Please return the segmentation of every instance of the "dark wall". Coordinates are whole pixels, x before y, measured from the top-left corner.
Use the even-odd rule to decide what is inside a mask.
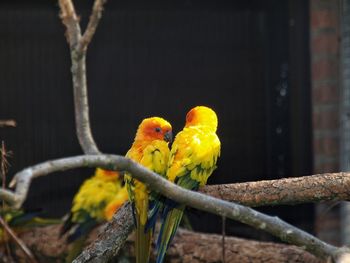
[[[293,151],[293,107],[298,107],[302,104],[295,101],[289,88],[298,81],[290,79],[290,54],[303,52],[307,45],[306,38],[300,40],[302,47],[298,49],[289,46],[290,36],[289,21],[291,9],[287,1],[244,1],[181,1],[147,1],[109,1],[102,20],[88,52],[88,81],[92,131],[101,150],[110,153],[124,154],[130,146],[138,124],[145,117],[156,115],[163,116],[172,122],[175,133],[182,128],[186,112],[195,105],[210,105],[219,115],[219,135],[222,142],[222,155],[216,172],[208,183],[222,183],[275,178],[292,175],[292,171],[298,175],[310,173],[311,164],[295,170],[295,157],[301,152],[310,154],[309,130],[306,126],[304,133],[306,144]],[[0,131],[1,138],[14,153],[10,175],[29,165],[49,159],[82,153],[75,136],[69,53],[64,36],[64,29],[58,17],[58,6],[51,1],[21,2],[1,1],[0,6],[0,67],[2,74],[0,81],[0,118],[13,118],[19,123],[16,129],[4,129]],[[90,169],[61,173],[36,180],[33,184],[26,207],[42,207],[52,215],[63,215],[69,208],[72,197],[82,180],[91,174]],[[76,1],[85,25],[92,1]],[[296,219],[295,215],[275,209],[267,212],[278,213],[300,223],[311,218],[313,213],[306,213],[304,217]],[[206,218],[200,228],[209,231],[218,231],[220,223],[208,225],[211,217],[199,214]],[[304,104],[308,102],[309,86],[303,86]],[[240,233],[233,227],[231,232]]]

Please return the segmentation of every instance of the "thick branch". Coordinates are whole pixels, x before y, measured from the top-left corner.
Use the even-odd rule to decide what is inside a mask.
[[[86,65],[86,49],[94,34],[101,16],[101,14],[105,0],[95,0],[93,9],[87,29],[82,37],[78,18],[73,4],[71,0],[59,0],[59,5],[61,10],[60,17],[67,30],[66,33],[70,48],[72,68],[71,69],[73,82],[76,128],[77,136],[80,144],[85,154],[98,154],[100,153],[92,135],[89,117],[88,95],[87,88]]]
[[[297,247],[280,244],[265,242],[260,242],[237,238],[229,237],[225,237],[225,261],[227,262],[252,263],[250,262],[261,263],[266,262],[273,263],[289,262],[287,263],[296,262],[321,263],[321,260]],[[213,234],[195,233],[179,229],[172,246],[169,249],[167,256],[167,260],[171,263],[179,262],[186,263],[207,263],[222,262],[222,236]]]
[[[80,156],[61,159],[43,163],[24,170],[13,177],[17,181],[16,192],[22,195],[17,198],[21,204],[27,194],[29,181],[36,177],[59,171],[81,167],[100,167],[111,170],[118,170],[130,172],[134,178],[146,183],[150,187],[167,197],[180,203],[208,212],[236,220],[256,228],[267,232],[277,237],[286,242],[303,247],[308,251],[322,258],[331,257],[335,259],[338,256],[339,248],[332,246],[301,230],[283,221],[276,217],[271,217],[244,206],[214,198],[197,192],[189,191],[169,182],[163,178],[131,160],[124,157],[112,155],[97,155],[93,156]],[[80,263],[86,261],[76,261]]]
[[[231,237],[226,237],[225,245],[226,257],[226,262],[253,263],[261,263],[265,262],[274,263],[279,263],[283,262],[296,263],[304,262],[311,263],[326,263],[298,247],[288,245],[265,242],[260,242]],[[221,236],[219,235],[193,232],[179,229],[173,242],[167,254],[167,262],[174,263],[178,262],[187,263],[210,263],[221,262],[222,255]],[[60,225],[55,225],[41,228],[35,228],[21,234],[21,238],[33,252],[35,250],[35,256],[43,262],[52,261],[61,262],[67,252],[66,238],[59,238],[59,233]],[[132,238],[128,238],[122,252],[118,255],[130,258],[130,262],[134,262],[134,243]],[[89,239],[91,241],[97,239],[98,233],[102,233],[105,226],[102,226],[90,234]],[[115,232],[109,232],[111,240],[115,237]],[[102,257],[99,262],[104,262]],[[151,261],[154,262],[154,254]],[[21,256],[18,252],[16,256]]]
[[[204,187],[200,191],[205,194],[221,199],[246,205],[252,207],[268,205],[292,205],[302,203],[324,201],[339,201],[350,200],[350,173],[328,173],[326,174],[320,174],[309,176],[288,178],[275,180],[267,180],[255,182],[237,183],[233,184],[213,185]]]
[[[107,224],[104,230],[95,241],[90,244],[73,262],[77,263],[80,262],[107,262],[117,254],[123,246],[129,235],[133,229],[133,224],[131,210],[131,206],[128,201],[114,216],[112,221]]]

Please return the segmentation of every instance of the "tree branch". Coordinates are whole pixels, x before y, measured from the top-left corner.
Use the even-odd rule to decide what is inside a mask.
[[[268,263],[294,262],[321,263],[321,260],[297,247],[267,242],[260,242],[238,238],[230,237],[226,236],[225,245],[225,258],[226,262],[253,263],[251,262],[257,263],[270,262]],[[179,229],[168,251],[167,256],[167,262],[173,263],[177,262],[188,263],[209,263],[222,262],[222,235],[199,233]],[[126,242],[127,248],[133,248],[133,244],[130,242]]]
[[[72,263],[87,262],[107,262],[115,256],[117,255],[120,250],[123,246],[129,235],[132,231],[134,226],[133,225],[131,206],[129,202],[125,203],[113,217],[113,220],[107,223],[105,228],[103,232],[101,232],[97,239],[96,239],[87,247],[84,250]]]
[[[135,178],[145,183],[152,189],[177,202],[193,207],[197,209],[229,218],[238,221],[269,233],[279,238],[284,241],[304,248],[311,253],[322,258],[329,258],[336,259],[340,253],[345,253],[338,248],[330,245],[303,231],[283,221],[276,217],[269,216],[256,211],[248,207],[214,198],[200,193],[186,190],[168,181],[137,163],[125,157],[113,155],[87,155],[60,159],[39,164],[24,170],[15,175],[14,180],[17,184],[16,189],[18,203],[20,204],[24,201],[28,191],[28,185],[32,179],[41,176],[54,172],[81,167],[99,167],[110,170],[128,171]],[[112,253],[117,252],[119,248],[107,248]],[[78,262],[87,262],[85,261],[75,261]]]
[[[211,185],[203,187],[200,191],[205,194],[224,200],[232,202],[237,202],[244,205],[252,207],[260,206],[285,205],[293,205],[303,203],[325,201],[339,201],[350,200],[350,173],[328,173],[309,176],[288,178],[273,180],[268,180],[253,182],[237,183],[233,184]]]
[[[230,262],[249,263],[253,262],[257,263],[270,262],[268,263],[276,262],[274,263],[289,262],[287,263],[296,262],[321,263],[321,260],[297,247],[267,242],[261,242],[225,236],[225,258],[226,262]],[[195,233],[180,229],[174,239],[173,243],[170,247],[167,254],[167,260],[171,263],[179,262],[186,263],[213,263],[222,261],[222,236],[213,234]]]
[[[18,202],[17,198],[19,195],[19,193],[13,192],[9,190],[5,189],[0,189],[0,200],[3,200],[10,205],[14,207],[20,207],[19,200]],[[29,183],[27,187],[29,188]]]
[[[7,127],[16,127],[16,125],[17,125],[15,120],[0,120],[0,128]]]
[[[82,38],[80,42],[80,50],[85,51],[86,51],[88,45],[91,41],[96,30],[100,20],[102,16],[103,6],[105,4],[106,0],[95,0],[91,16],[90,17],[87,27]]]
[[[293,246],[268,242],[262,242],[226,236],[225,246],[226,262],[253,263],[280,263],[282,262],[295,263],[305,262],[310,263],[325,263],[325,261],[319,259],[300,248]],[[211,263],[220,262],[222,257],[221,236],[214,234],[201,233],[184,230],[180,228],[167,253],[167,262],[172,263],[180,262],[185,263]],[[62,262],[67,252],[66,238],[59,238],[60,225],[54,225],[52,226],[34,228],[20,234],[21,238],[34,253],[35,251],[35,256],[43,262],[51,261]],[[127,257],[128,262],[134,262],[134,242],[132,234],[127,240],[122,250],[117,257]],[[95,240],[98,235],[105,235],[103,232],[106,225],[102,225],[90,233],[87,242]],[[110,238],[114,239],[114,233],[110,232]],[[17,256],[21,258],[21,254],[16,253]],[[155,258],[153,253],[152,263]],[[103,262],[103,258],[100,258],[100,262]]]
[[[79,20],[77,15],[72,1],[70,0],[60,0],[58,1],[60,8],[61,12],[60,13],[60,17],[62,21],[66,28],[66,36],[71,49],[75,49],[78,45],[81,37],[81,29],[79,24]]]
[[[66,34],[70,48],[72,68],[71,69],[73,81],[76,128],[77,136],[80,144],[85,154],[98,154],[100,153],[92,135],[89,117],[88,94],[87,89],[86,66],[86,50],[95,32],[102,13],[103,7],[105,0],[95,0],[91,16],[86,30],[83,36],[82,36],[78,18],[73,4],[71,0],[59,0],[60,14],[61,19],[66,28]]]

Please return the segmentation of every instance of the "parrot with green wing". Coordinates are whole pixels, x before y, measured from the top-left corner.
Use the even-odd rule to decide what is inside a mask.
[[[151,117],[143,120],[139,126],[133,144],[125,156],[139,163],[154,172],[164,177],[166,170],[170,152],[168,144],[172,139],[172,128],[169,122],[159,117]],[[157,194],[153,193],[145,184],[133,178],[127,172],[125,175],[125,180],[129,195],[129,198],[132,204],[134,218],[136,230],[135,247],[136,263],[148,263],[150,255],[153,230],[152,228],[146,229],[146,224],[149,219],[150,209],[152,209],[153,203],[156,199]]]
[[[71,262],[81,251],[88,235],[97,225],[111,219],[114,213],[127,201],[128,197],[126,187],[123,183],[123,179],[119,172],[106,170],[97,167],[94,174],[91,178],[85,180],[74,197],[71,209],[69,214],[65,216],[63,225],[60,232],[61,237],[64,233],[68,233],[67,241],[70,245],[70,249],[66,258],[66,262]]]
[[[177,134],[173,143],[170,154],[167,171],[165,176],[169,181],[174,183],[181,187],[191,190],[198,190],[199,187],[205,185],[209,177],[216,168],[217,159],[219,158],[221,144],[216,132],[218,124],[217,114],[209,107],[201,106],[197,106],[187,113],[185,126],[183,130]],[[185,205],[179,204],[169,199],[163,200],[159,199],[157,207],[162,207],[162,223],[157,242],[157,263],[162,263],[169,245],[175,234],[184,213]]]

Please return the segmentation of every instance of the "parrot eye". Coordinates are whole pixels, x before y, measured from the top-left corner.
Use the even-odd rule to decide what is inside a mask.
[[[157,127],[156,126],[155,130],[157,133],[161,132],[161,128]]]

